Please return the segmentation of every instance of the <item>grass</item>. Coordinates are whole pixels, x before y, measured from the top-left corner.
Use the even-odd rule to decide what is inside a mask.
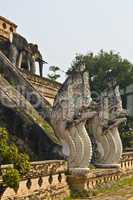
[[[98,189],[95,189],[87,191],[83,190],[85,191],[73,191],[71,192],[71,196],[67,198],[63,199],[65,200],[80,199],[88,198],[88,199],[92,197],[108,195],[119,195],[124,197],[127,194],[133,195],[133,190],[131,189],[133,186],[133,176],[128,176],[130,177],[124,177],[120,180],[111,184],[111,183],[106,184],[108,185],[103,185],[102,187],[100,186],[96,188]]]
[[[107,194],[111,193],[115,193],[122,189],[126,188],[130,186],[133,186],[133,178],[131,175],[130,177],[126,177],[125,179],[125,177],[120,180],[116,182],[109,188],[108,187],[104,188],[100,188],[94,191],[98,194],[101,193]]]

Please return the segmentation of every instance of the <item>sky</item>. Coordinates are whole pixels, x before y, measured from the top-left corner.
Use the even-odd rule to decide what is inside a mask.
[[[133,0],[4,0],[0,2],[0,15],[6,17],[17,24],[18,26],[17,32],[21,34],[26,37],[29,42],[37,43],[41,52],[42,52],[44,58],[49,64],[44,66],[44,75],[46,76],[48,72],[50,66],[55,65],[60,67],[62,71],[66,71],[71,65],[72,61],[77,53],[81,53],[85,54],[89,52],[97,53],[98,51],[102,49],[106,51],[113,50],[120,53],[121,57],[129,59],[133,63],[133,26],[132,22],[133,18]],[[64,81],[65,77],[65,73],[61,72],[61,77],[59,81]]]

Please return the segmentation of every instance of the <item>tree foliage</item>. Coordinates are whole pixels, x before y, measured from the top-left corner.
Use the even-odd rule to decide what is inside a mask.
[[[114,78],[116,78],[118,85],[119,83],[120,88],[124,88],[130,84],[133,80],[133,64],[131,63],[126,59],[122,59],[122,57],[117,53],[112,52],[114,51],[106,52],[102,50],[97,54],[89,53],[85,55],[79,54],[77,54],[74,60],[73,60],[71,68],[68,70],[67,74],[71,73],[73,70],[82,64],[84,64],[89,72],[90,80],[91,90],[99,92],[103,91],[106,85],[105,82],[106,71],[112,70],[112,75],[113,73]]]
[[[111,71],[112,75],[117,82],[117,83],[124,92],[126,88],[126,87],[131,84],[133,83],[133,64],[126,59],[123,59],[119,54],[112,51],[108,52],[102,50],[97,54],[89,53],[85,55],[79,54],[77,54],[73,61],[71,66],[67,73],[68,74],[70,73],[78,67],[82,65],[86,65],[86,69],[89,73],[91,91],[96,92],[99,96],[106,87],[108,85],[106,84],[107,80],[105,77],[106,77],[108,71]],[[126,125],[123,125],[123,129],[120,128],[120,131],[123,144],[124,148],[133,146],[133,130],[129,130],[133,128],[133,119],[128,119]],[[123,93],[123,101],[125,98],[126,94]],[[123,105],[125,105],[125,102],[123,102]]]
[[[133,148],[133,117],[129,117],[128,116],[127,121],[126,123],[122,123],[119,128],[120,134],[121,132],[121,137],[123,145],[123,147],[124,149]]]

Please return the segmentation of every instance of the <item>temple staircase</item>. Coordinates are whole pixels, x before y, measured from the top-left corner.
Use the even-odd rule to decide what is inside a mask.
[[[7,57],[0,51],[0,102],[5,106],[9,107],[16,112],[17,112],[23,117],[27,120],[38,125],[53,142],[59,144],[59,142],[57,138],[54,133],[54,131],[51,126],[50,123],[50,118],[51,106],[46,99],[42,97],[40,93],[32,86],[28,80],[26,80],[23,74],[17,67],[13,65]]]

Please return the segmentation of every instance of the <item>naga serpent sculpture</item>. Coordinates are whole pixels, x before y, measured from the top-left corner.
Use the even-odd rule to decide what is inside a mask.
[[[102,97],[99,106],[99,110],[93,119],[89,120],[87,126],[88,130],[93,136],[95,140],[97,146],[95,162],[93,163],[98,167],[105,167],[103,168],[110,167],[120,167],[120,159],[122,155],[122,144],[118,128],[119,124],[126,120],[126,113],[124,109],[123,111],[122,104],[122,103],[119,91],[119,87],[117,85],[113,88],[111,87],[107,87],[106,91],[102,94]]]
[[[89,75],[87,71],[85,71],[85,66],[81,66],[71,73],[64,83],[56,96],[52,110],[51,117],[51,123],[54,128],[55,134],[60,141],[62,145],[63,149],[63,153],[68,157],[69,167],[71,171],[76,169],[81,171],[88,170],[89,164],[91,160],[92,154],[92,147],[90,139],[85,127],[86,121],[94,117],[96,113],[93,109],[93,105],[91,97],[89,82]]]
[[[69,166],[72,172],[75,171],[87,171],[90,162],[92,157],[92,146],[91,141],[89,137],[89,133],[91,133],[95,139],[97,146],[97,157],[95,161],[95,165],[99,167],[118,167],[120,166],[119,162],[122,155],[122,144],[119,133],[118,128],[119,124],[125,120],[125,112],[122,107],[122,103],[119,91],[119,88],[116,84],[114,88],[110,86],[110,82],[108,83],[105,91],[103,92],[100,104],[96,104],[92,101],[91,96],[89,81],[89,73],[85,70],[85,66],[81,66],[74,71],[72,73],[66,80],[59,91],[55,99],[51,114],[51,123],[54,129],[56,136],[60,141],[63,147],[64,154],[68,156]],[[86,131],[86,121],[88,129]]]

